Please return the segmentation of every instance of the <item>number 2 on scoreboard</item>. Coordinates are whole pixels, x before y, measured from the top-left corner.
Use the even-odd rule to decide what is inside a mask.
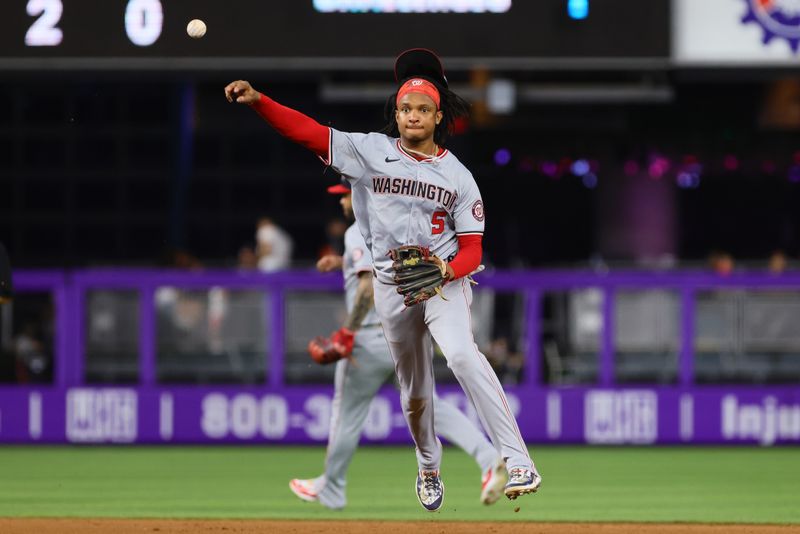
[[[25,39],[26,46],[56,46],[62,43],[63,33],[61,29],[57,27],[63,12],[63,6],[61,0],[29,0],[27,4],[27,12],[29,16],[38,17],[26,32]]]

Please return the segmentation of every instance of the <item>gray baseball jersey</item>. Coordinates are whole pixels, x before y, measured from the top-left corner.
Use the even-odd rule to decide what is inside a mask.
[[[391,281],[391,261],[386,254],[391,249],[410,244],[429,247],[432,253],[444,259],[452,257],[458,250],[457,235],[482,234],[484,230],[484,209],[479,190],[472,175],[447,149],[439,156],[420,162],[402,150],[397,139],[378,133],[345,133],[331,128],[329,164],[352,183],[353,209],[361,232],[373,256],[378,277],[385,282]]]

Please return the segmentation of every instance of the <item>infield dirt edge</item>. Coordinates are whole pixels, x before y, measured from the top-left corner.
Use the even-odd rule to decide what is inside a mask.
[[[53,518],[0,518],[0,532],[7,534],[94,534],[112,532],[116,534],[169,533],[284,533],[297,534],[326,533],[383,534],[405,534],[418,529],[424,523],[432,534],[468,533],[517,534],[585,534],[594,533],[609,534],[613,533],[676,534],[680,533],[697,534],[786,534],[800,531],[800,525],[732,524],[666,523],[615,523],[503,522],[413,521],[364,521],[338,520],[322,521],[237,519],[233,520],[161,519]]]

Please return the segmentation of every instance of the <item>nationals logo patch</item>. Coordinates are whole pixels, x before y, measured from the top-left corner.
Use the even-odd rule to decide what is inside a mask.
[[[756,22],[762,29],[764,33],[763,40],[764,44],[768,43],[774,38],[780,38],[786,40],[794,53],[797,53],[800,42],[800,0],[744,0],[747,5],[748,11],[742,19],[742,23]]]
[[[355,248],[352,253],[353,261],[356,262],[362,258],[364,254],[363,250],[359,248]]]
[[[480,222],[484,221],[485,216],[484,213],[484,208],[482,200],[476,200],[472,207],[472,214],[475,219]]]

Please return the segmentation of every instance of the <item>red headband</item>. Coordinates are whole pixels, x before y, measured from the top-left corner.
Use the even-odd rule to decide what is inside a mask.
[[[399,89],[397,95],[396,104],[399,104],[402,97],[409,93],[420,93],[429,96],[434,102],[438,110],[440,103],[440,95],[438,90],[434,84],[422,78],[413,78],[406,81]]]

